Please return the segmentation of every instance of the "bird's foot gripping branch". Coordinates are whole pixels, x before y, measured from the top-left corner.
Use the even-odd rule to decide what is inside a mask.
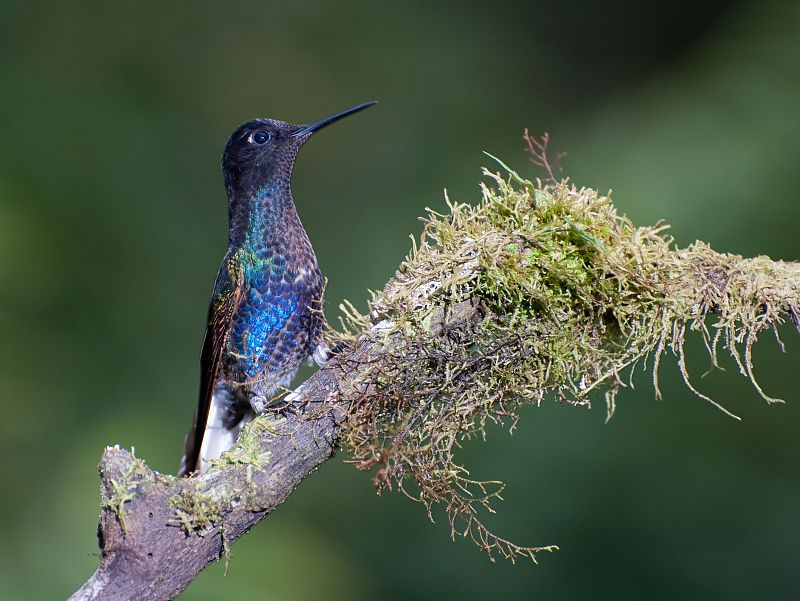
[[[158,475],[123,451],[108,449],[100,468],[105,494],[100,527],[102,558],[98,571],[74,599],[171,599],[208,563],[222,556],[228,545],[286,498],[296,485],[341,445],[359,468],[372,470],[378,488],[398,489],[430,509],[444,503],[454,534],[469,536],[491,556],[536,558],[536,553],[555,547],[523,547],[490,533],[478,516],[499,495],[501,483],[474,481],[453,456],[463,439],[480,435],[489,421],[513,427],[521,404],[539,404],[548,393],[561,402],[586,406],[591,392],[603,390],[609,418],[633,366],[649,357],[657,395],[659,363],[668,355],[675,357],[689,389],[727,413],[726,409],[698,392],[689,380],[684,351],[685,336],[693,331],[703,339],[714,364],[720,351],[731,355],[741,371],[767,400],[755,378],[751,350],[759,334],[789,320],[800,329],[800,264],[716,253],[703,243],[676,249],[665,233],[667,226],[637,227],[617,212],[609,198],[565,182],[543,185],[512,173],[488,173],[481,202],[475,207],[448,202],[449,214],[429,213],[422,238],[381,293],[375,294],[365,316],[346,306],[342,350],[296,392],[299,411],[277,420],[262,415],[248,427],[246,436],[201,478],[178,480]]]

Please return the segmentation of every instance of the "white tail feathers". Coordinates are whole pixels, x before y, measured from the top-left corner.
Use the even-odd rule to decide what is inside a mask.
[[[327,344],[323,340],[316,348],[309,359],[309,365],[312,359],[319,367],[324,366],[330,356],[330,349]]]
[[[211,402],[205,430],[202,441],[199,457],[198,468],[201,475],[206,472],[212,460],[217,459],[234,445],[243,426],[253,419],[250,413],[245,414],[241,421],[232,428],[226,428],[223,422],[223,417],[226,411],[224,406],[220,401],[217,394],[213,394]]]

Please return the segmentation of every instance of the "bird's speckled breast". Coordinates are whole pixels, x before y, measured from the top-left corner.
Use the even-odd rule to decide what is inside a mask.
[[[241,371],[250,379],[263,372],[282,368],[284,356],[298,350],[307,341],[298,339],[299,316],[302,292],[296,289],[287,279],[294,275],[286,271],[282,257],[251,257],[247,251],[239,251],[234,260],[239,261],[243,272],[244,294],[236,312],[228,348],[229,354],[239,361]],[[278,341],[278,332],[284,333]]]
[[[321,305],[321,279],[315,258],[299,221],[295,222],[277,208],[285,207],[284,203],[275,201],[286,189],[274,186],[260,190],[254,199],[248,221],[248,232],[242,245],[230,258],[241,275],[243,294],[233,318],[231,333],[228,343],[228,365],[235,368],[234,379],[246,382],[260,381],[263,389],[270,389],[281,384],[287,375],[291,376],[312,351],[311,324],[321,317],[312,315],[313,308]],[[267,238],[263,232],[271,232]]]

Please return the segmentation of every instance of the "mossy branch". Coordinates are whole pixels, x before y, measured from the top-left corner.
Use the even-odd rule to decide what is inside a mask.
[[[694,330],[701,336],[716,367],[721,348],[728,352],[762,397],[773,403],[755,379],[751,350],[761,331],[774,330],[787,318],[800,330],[800,264],[717,253],[700,241],[680,250],[665,233],[668,226],[637,227],[617,212],[609,197],[565,181],[546,184],[526,180],[498,160],[508,175],[484,171],[491,185],[482,184],[483,200],[477,207],[449,202],[446,216],[430,211],[421,238],[386,288],[372,299],[367,316],[347,307],[344,331],[353,333],[379,326],[385,342],[360,377],[380,392],[349,407],[342,440],[359,468],[374,469],[377,488],[397,488],[431,508],[434,503],[445,503],[453,534],[468,536],[491,555],[513,559],[553,548],[521,547],[489,532],[477,515],[499,496],[502,483],[474,481],[453,456],[464,439],[483,435],[487,421],[514,426],[520,404],[539,404],[546,394],[573,405],[588,405],[592,391],[604,390],[608,419],[614,413],[616,397],[637,364],[651,358],[655,394],[659,397],[658,370],[664,354],[671,351],[690,390],[730,416],[731,412],[697,390],[689,380],[684,349],[686,333]]]
[[[752,348],[759,334],[789,320],[800,330],[800,264],[714,252],[702,242],[676,249],[664,226],[638,227],[617,213],[609,197],[563,182],[530,182],[507,168],[507,176],[487,171],[482,201],[475,207],[448,202],[448,215],[429,212],[422,237],[382,292],[374,294],[366,315],[344,305],[343,333],[332,336],[340,351],[297,391],[293,412],[257,418],[230,452],[202,478],[177,480],[154,473],[123,450],[107,449],[100,467],[104,493],[100,529],[102,557],[98,571],[73,599],[169,599],[178,594],[205,565],[228,551],[229,544],[281,502],[302,479],[343,445],[358,468],[372,470],[378,488],[397,489],[431,509],[437,502],[445,505],[453,533],[469,537],[492,556],[536,558],[537,553],[554,547],[523,547],[495,535],[484,526],[479,515],[500,494],[502,483],[475,481],[453,456],[464,439],[482,435],[489,421],[513,427],[521,404],[539,404],[548,393],[561,402],[585,406],[592,392],[603,389],[609,419],[614,412],[616,396],[635,365],[650,358],[656,396],[659,364],[667,353],[675,356],[687,387],[729,415],[726,409],[697,390],[688,379],[684,349],[686,333],[695,331],[703,340],[715,366],[721,350],[732,356],[740,371],[770,403],[754,375]]]

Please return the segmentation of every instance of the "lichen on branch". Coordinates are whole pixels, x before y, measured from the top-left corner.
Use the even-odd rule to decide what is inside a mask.
[[[657,397],[659,364],[666,353],[674,355],[689,389],[727,414],[733,414],[692,386],[686,367],[684,345],[687,332],[699,332],[715,366],[720,348],[731,355],[742,372],[766,400],[772,402],[755,380],[751,351],[760,331],[775,329],[788,317],[800,329],[799,264],[717,253],[701,242],[676,249],[664,223],[639,228],[617,211],[609,197],[564,181],[528,181],[501,163],[506,175],[485,170],[481,201],[476,207],[447,201],[448,215],[429,211],[422,236],[383,291],[373,295],[366,316],[345,303],[342,340],[356,342],[369,332],[371,350],[354,371],[362,388],[371,391],[352,402],[341,439],[358,468],[374,470],[377,489],[397,489],[425,505],[430,515],[434,503],[445,504],[453,535],[466,535],[489,553],[513,560],[555,547],[523,547],[495,535],[486,528],[478,514],[500,496],[503,483],[475,481],[454,456],[463,440],[483,435],[489,421],[514,428],[521,404],[539,404],[547,394],[572,405],[588,405],[591,392],[603,390],[608,418],[612,417],[618,392],[625,386],[635,365],[649,358]]]

